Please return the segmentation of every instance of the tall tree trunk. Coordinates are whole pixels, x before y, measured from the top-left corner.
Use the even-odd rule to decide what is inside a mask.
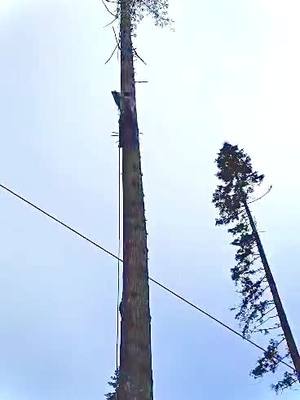
[[[287,344],[294,366],[297,372],[299,383],[300,381],[300,358],[298,350],[290,327],[278,292],[275,281],[274,279],[265,254],[263,246],[250,210],[248,205],[246,201],[244,201],[244,205],[245,209],[247,215],[256,241],[257,246],[264,269],[266,274],[266,278],[268,282],[273,298],[277,312],[280,322]]]
[[[120,144],[123,150],[122,165],[123,199],[123,292],[121,306],[121,338],[119,388],[117,394],[118,400],[152,400],[153,396],[151,343],[151,321],[149,303],[147,236],[146,228],[139,142],[139,134],[137,120],[135,92],[135,83],[133,59],[131,9],[132,0],[121,0],[121,9],[120,35],[121,43],[121,71]]]

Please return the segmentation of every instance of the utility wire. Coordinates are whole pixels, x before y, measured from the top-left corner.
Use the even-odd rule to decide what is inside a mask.
[[[260,350],[266,353],[266,349],[262,347],[253,341],[245,337],[240,333],[212,315],[199,307],[185,298],[153,278],[149,277],[149,280],[167,292],[190,306],[196,310],[214,321],[225,328],[229,331],[238,336]],[[12,195],[21,200],[32,207],[77,235],[78,236],[87,241],[114,258],[122,262],[124,261],[122,259],[94,241],[90,239],[73,228],[50,214],[15,192],[4,185],[0,184],[0,188],[4,189]],[[282,360],[283,359],[278,358],[278,362],[283,364],[295,372],[297,371],[290,365]]]
[[[216,322],[228,330],[254,346],[264,352],[267,350],[263,348],[253,341],[245,337],[240,333],[210,314],[185,298],[172,290],[165,286],[159,282],[152,278],[148,278],[155,284],[163,289],[190,306],[209,318]],[[296,372],[296,370],[290,365],[278,358],[278,361],[290,368],[294,371]]]
[[[120,266],[121,260],[120,256],[121,252],[121,191],[121,148],[119,144],[118,149],[118,249],[117,272],[117,288],[116,311],[116,365],[115,370],[117,371],[119,368],[119,353],[120,331],[120,315],[119,311],[120,297]]]
[[[78,236],[92,244],[107,254],[116,259],[122,261],[118,256],[108,250],[89,238],[70,226],[60,220],[39,207],[7,187],[1,184],[0,183],[0,188],[4,189],[5,190],[11,194],[24,202],[29,205],[56,222],[74,233]]]

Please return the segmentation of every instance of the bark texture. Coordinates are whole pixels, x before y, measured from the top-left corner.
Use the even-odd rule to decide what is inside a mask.
[[[300,358],[298,350],[291,330],[279,295],[276,284],[269,266],[267,258],[265,254],[263,246],[250,210],[248,205],[246,201],[244,203],[246,213],[256,240],[257,246],[264,269],[266,274],[266,278],[268,282],[273,298],[282,329],[284,334],[291,357],[295,368],[297,372],[299,383],[300,381]]]
[[[123,291],[121,307],[121,338],[120,361],[120,383],[117,395],[118,400],[152,400],[153,396],[151,343],[151,322],[149,302],[147,238],[145,215],[138,128],[136,107],[131,18],[131,0],[121,0],[121,27],[120,31],[121,47],[121,99],[120,122],[120,145],[123,151],[122,164],[123,199]]]

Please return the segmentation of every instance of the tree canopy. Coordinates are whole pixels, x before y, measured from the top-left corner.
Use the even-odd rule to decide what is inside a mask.
[[[258,333],[270,336],[269,344],[262,358],[259,359],[257,365],[250,373],[256,378],[261,377],[268,372],[275,372],[283,359],[288,360],[290,356],[278,317],[274,300],[272,296],[258,245],[259,238],[257,231],[250,222],[249,217],[252,219],[248,205],[253,200],[251,196],[255,191],[256,187],[262,183],[264,176],[253,169],[251,159],[242,149],[225,142],[216,159],[218,170],[216,175],[222,183],[217,188],[213,195],[213,202],[219,212],[219,216],[216,220],[216,225],[232,225],[228,230],[234,238],[231,244],[237,248],[235,256],[236,265],[231,268],[231,277],[241,297],[241,302],[239,306],[231,309],[236,311],[236,318],[239,322],[244,336],[248,337]],[[276,392],[293,385],[297,380],[296,373],[290,372],[285,372],[284,377],[273,386]]]

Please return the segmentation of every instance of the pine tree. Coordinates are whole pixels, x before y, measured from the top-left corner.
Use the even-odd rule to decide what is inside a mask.
[[[268,372],[275,372],[283,359],[292,361],[294,368],[284,374],[283,378],[272,387],[277,392],[286,388],[290,387],[300,379],[300,358],[276,285],[257,229],[257,225],[252,215],[249,205],[256,187],[262,183],[264,176],[253,170],[250,157],[241,149],[226,142],[219,153],[216,161],[218,169],[217,176],[222,182],[217,188],[213,196],[213,202],[219,211],[219,217],[216,221],[216,225],[234,225],[227,230],[233,235],[234,239],[231,244],[237,247],[235,258],[236,264],[231,270],[231,276],[242,298],[241,304],[237,309],[236,318],[240,323],[243,335],[249,337],[257,332],[270,336],[269,344],[262,358],[258,359],[258,365],[250,372],[256,378],[261,377]]]
[[[116,398],[116,394],[119,388],[119,370],[117,369],[114,374],[115,375],[111,376],[111,381],[108,382],[109,386],[110,386],[113,388],[113,392],[108,392],[110,393],[105,394],[106,400],[117,400]]]
[[[121,79],[121,92],[112,92],[120,112],[119,127],[119,141],[122,152],[123,215],[123,289],[121,307],[121,330],[120,367],[116,381],[116,399],[121,400],[152,400],[153,396],[151,337],[151,322],[149,302],[148,262],[147,238],[139,140],[139,132],[137,119],[134,62],[137,54],[133,44],[133,38],[136,34],[137,25],[147,13],[153,17],[157,25],[164,26],[170,22],[167,16],[168,6],[168,0],[117,0],[116,15],[120,21]],[[110,393],[109,398],[113,399],[114,394]]]

